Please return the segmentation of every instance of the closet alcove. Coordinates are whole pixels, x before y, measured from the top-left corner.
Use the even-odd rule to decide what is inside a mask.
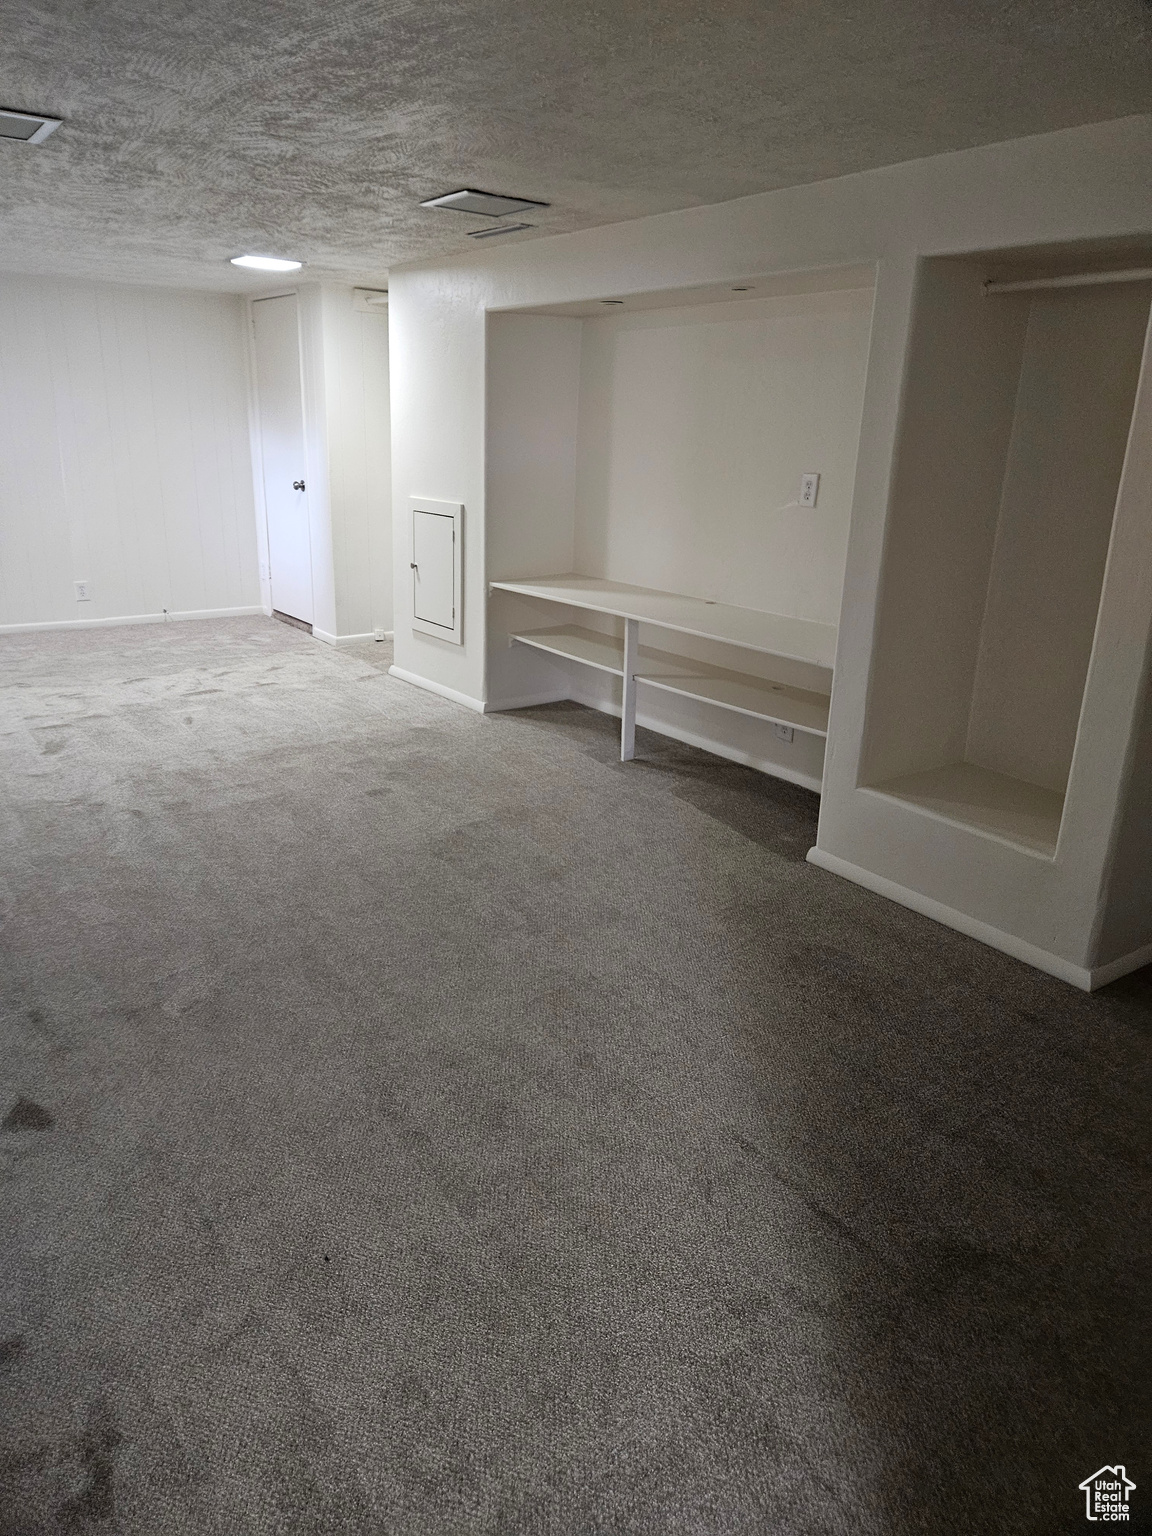
[[[1152,266],[1147,251],[1112,245],[1073,250],[992,253],[924,261],[920,272],[887,532],[860,779],[862,786],[1046,858],[1056,853],[1078,733],[1152,300]]]

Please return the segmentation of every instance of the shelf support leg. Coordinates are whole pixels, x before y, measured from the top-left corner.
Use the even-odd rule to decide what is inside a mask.
[[[634,756],[635,721],[636,707],[636,680],[635,675],[638,663],[638,647],[639,621],[632,619],[625,619],[621,732],[621,761],[630,761]]]

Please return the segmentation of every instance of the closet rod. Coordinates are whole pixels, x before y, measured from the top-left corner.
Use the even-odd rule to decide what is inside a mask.
[[[1072,274],[1053,277],[1007,281],[986,280],[982,286],[986,295],[1034,290],[1142,281],[1152,281],[1152,267]]]

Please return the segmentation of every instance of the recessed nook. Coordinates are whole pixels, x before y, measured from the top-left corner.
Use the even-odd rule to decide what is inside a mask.
[[[821,785],[847,534],[870,331],[874,269],[859,265],[740,278],[672,291],[648,291],[488,314],[487,572],[489,589],[488,707],[508,708],[563,695],[622,716],[622,755],[630,756],[634,721],[816,789]],[[800,476],[816,465],[823,476],[819,508],[800,506]]]
[[[927,260],[919,283],[889,519],[860,785],[938,818],[1051,857],[1056,851],[1081,720],[1112,530],[1148,324],[1152,281],[1128,281],[1129,272],[1148,268],[1148,249],[1129,243]]]

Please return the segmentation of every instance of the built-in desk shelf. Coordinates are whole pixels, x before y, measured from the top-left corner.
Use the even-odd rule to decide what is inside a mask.
[[[829,696],[716,666],[640,645],[635,681],[771,722],[783,724],[822,737],[827,735]],[[622,677],[624,673],[624,640],[577,626],[558,627],[513,634],[511,640]]]
[[[823,738],[827,736],[830,694],[701,661],[639,644],[639,625],[644,624],[831,671],[834,659],[837,633],[835,626],[591,577],[568,575],[520,581],[493,581],[490,588],[625,620],[623,638],[571,624],[511,634],[510,641],[620,677],[623,682],[621,756],[627,761],[633,753],[637,685],[641,684]]]
[[[639,622],[829,669],[833,668],[837,637],[837,626],[580,575],[563,575],[520,581],[491,581],[491,588]]]

